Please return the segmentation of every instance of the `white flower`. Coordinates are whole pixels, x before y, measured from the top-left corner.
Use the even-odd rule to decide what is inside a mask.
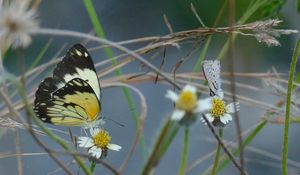
[[[191,118],[195,116],[194,114],[200,113],[203,109],[198,107],[201,105],[202,101],[197,99],[196,88],[196,87],[190,85],[186,85],[180,94],[176,94],[174,91],[170,90],[168,90],[166,95],[165,97],[170,99],[176,104],[175,108],[171,117],[172,120],[177,121],[181,121],[182,119],[191,117]]]
[[[13,48],[22,47],[27,47],[31,43],[31,39],[30,32],[38,29],[38,23],[36,19],[37,15],[35,10],[29,9],[30,1],[28,0],[0,0],[0,49],[5,50],[12,45]]]
[[[114,144],[112,144],[110,143],[111,137],[105,130],[97,128],[90,128],[90,131],[91,137],[78,137],[78,141],[77,142],[79,147],[88,148],[88,153],[93,157],[97,158],[98,159],[102,157],[100,156],[106,156],[107,152],[108,149],[116,151],[119,151],[121,148],[121,146]]]
[[[237,112],[235,111],[239,111],[240,106],[238,102],[231,103],[226,106],[226,105],[222,98],[221,97],[213,96],[215,97],[206,98],[208,99],[202,101],[200,105],[199,103],[199,109],[200,107],[202,111],[208,111],[208,113],[204,114],[210,123],[217,127],[223,127],[229,123],[231,120],[232,122],[232,118],[231,114]],[[205,124],[205,120],[204,119],[200,119],[204,122]]]

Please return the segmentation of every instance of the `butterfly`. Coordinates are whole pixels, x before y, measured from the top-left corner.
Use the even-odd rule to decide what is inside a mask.
[[[221,79],[220,75],[221,71],[220,61],[218,60],[207,60],[202,62],[202,70],[205,78],[208,82],[208,84],[210,92],[210,96],[214,98],[217,97],[217,98],[222,100],[224,96],[224,94],[221,88]],[[212,121],[210,122],[216,127],[222,127],[226,126],[226,123],[223,123],[221,119],[222,116],[215,118],[211,118]]]
[[[80,44],[76,44],[71,47],[63,58],[61,62],[59,62],[53,72],[53,77],[48,77],[41,82],[35,94],[34,106],[34,110],[37,116],[44,122],[56,125],[90,127],[99,124],[101,116],[101,89],[94,64],[86,48]]]
[[[210,96],[217,96],[221,98],[223,98],[224,94],[221,88],[220,68],[220,61],[218,60],[206,60],[202,62],[202,70],[205,78],[208,82],[208,84],[210,92]]]

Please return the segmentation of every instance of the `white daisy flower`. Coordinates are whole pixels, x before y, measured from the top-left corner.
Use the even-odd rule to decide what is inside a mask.
[[[35,10],[29,9],[30,1],[28,0],[0,0],[0,14],[1,18],[0,19],[0,49],[4,50],[11,46],[14,48],[23,47],[27,47],[31,43],[31,39],[30,32],[38,29],[38,23],[36,19],[37,15]]]
[[[77,142],[79,147],[88,148],[88,153],[93,157],[97,159],[106,157],[108,149],[116,151],[119,151],[121,148],[121,146],[115,144],[111,144],[110,141],[111,141],[111,137],[109,134],[109,133],[102,129],[98,128],[90,128],[90,131],[91,137],[82,137],[84,136],[79,137]]]
[[[167,91],[167,93],[165,97],[171,99],[176,105],[173,113],[171,117],[172,120],[177,121],[181,121],[185,118],[187,122],[194,121],[196,116],[195,114],[200,112],[204,109],[203,108],[199,108],[200,104],[202,101],[197,99],[197,93],[196,95],[197,90],[196,87],[190,85],[186,85],[183,89],[180,94],[176,94],[174,91],[170,90]]]
[[[217,127],[223,127],[227,125],[230,121],[232,121],[232,114],[236,112],[235,110],[235,108],[238,112],[240,107],[239,102],[234,102],[227,105],[226,104],[222,97],[214,96],[215,97],[206,98],[208,99],[202,101],[200,105],[199,103],[199,108],[203,108],[200,110],[208,111],[208,113],[204,114],[210,123]],[[205,124],[205,121],[202,117],[201,119]]]

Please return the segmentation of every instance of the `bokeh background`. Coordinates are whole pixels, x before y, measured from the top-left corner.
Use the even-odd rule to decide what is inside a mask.
[[[206,26],[212,26],[223,2],[219,0],[208,1],[204,0],[191,1],[183,0],[154,0],[150,1],[130,0],[100,0],[92,2],[100,19],[108,40],[121,41],[150,36],[165,35],[169,33],[162,16],[167,15],[174,32],[197,28],[201,26],[191,11],[190,5],[192,1]],[[281,47],[269,47],[251,37],[239,36],[235,43],[235,71],[246,73],[263,73],[275,68],[281,73],[288,73],[292,53],[298,34],[283,36],[279,39],[281,43]],[[104,88],[102,97],[103,115],[125,125],[121,127],[112,122],[108,121],[105,127],[112,134],[112,142],[123,146],[121,152],[109,152],[107,162],[116,167],[122,163],[129,150],[134,138],[136,128],[131,118],[130,110],[123,94],[121,88]],[[276,175],[281,174],[280,161],[276,160],[276,155],[280,160],[283,138],[283,125],[275,124],[269,124],[261,131],[245,150],[246,170],[251,174],[261,175],[268,174]],[[51,1],[42,1],[38,9],[41,28],[50,28],[65,29],[89,33],[94,29],[82,0],[67,1],[69,0]],[[151,150],[156,136],[162,123],[170,114],[173,108],[171,102],[164,98],[166,90],[173,87],[152,82],[133,84],[142,91],[147,99],[148,113],[143,132],[144,134],[147,152]],[[53,42],[45,55],[42,59],[40,64],[48,62],[66,43],[67,45],[60,57],[73,44],[82,41],[68,37],[42,36],[36,35],[33,39],[32,45],[24,51],[25,65],[29,66],[33,60],[47,42],[52,38]],[[206,126],[198,122],[192,126],[191,131],[187,163],[190,164],[212,151],[216,149],[216,143],[211,133]],[[155,174],[176,174],[179,168],[183,141],[183,129],[181,129],[158,166]],[[54,171],[58,166],[46,155],[22,156],[24,167],[24,174],[47,174]],[[284,2],[283,7],[268,16],[285,20],[279,27],[300,30],[300,16],[295,7],[296,1],[292,0]],[[295,166],[291,166],[290,174],[300,174],[299,134],[300,130],[298,123],[290,126],[289,160],[294,161]],[[252,128],[260,119],[265,111],[256,107],[241,103],[240,119],[243,131]],[[186,56],[191,50],[192,44],[183,44],[180,50],[173,48],[167,49],[165,71],[170,71],[180,59]],[[279,98],[275,95],[271,95],[267,88],[260,91],[251,91],[243,89],[238,89],[237,93],[258,100],[272,104]],[[13,131],[1,128],[0,147],[0,153],[15,153],[15,147]],[[25,130],[21,130],[21,150],[25,153],[35,153],[44,152]],[[128,175],[139,174],[143,164],[143,158],[139,144],[124,174]],[[226,34],[216,34],[210,45],[206,59],[215,59],[226,40]],[[17,174],[16,157],[0,158],[0,175]],[[10,51],[5,58],[4,65],[8,71],[16,75],[20,74],[18,67],[18,54]],[[183,63],[177,72],[190,72],[199,57],[201,46],[197,51]],[[147,72],[147,68],[142,68],[136,61],[122,68],[123,73]],[[213,156],[186,174],[198,175],[213,163]],[[240,17],[247,8],[248,0],[236,0],[236,20]],[[233,122],[226,127],[224,139],[229,140],[236,140],[236,130]],[[255,78],[237,78],[238,82],[248,84],[253,86],[262,87],[262,82]],[[92,58],[96,62],[108,59],[103,50],[91,51]],[[219,174],[238,174],[237,169],[231,164]],[[103,166],[97,166],[94,174],[111,174]],[[61,148],[48,138],[43,138],[44,142],[55,150]],[[263,17],[263,8],[247,21],[252,22]],[[42,74],[33,84],[28,86],[28,92],[36,88],[36,83],[44,78],[47,74]],[[227,9],[218,26],[227,26]],[[149,61],[158,67],[162,60],[162,56]],[[228,62],[226,57],[222,63],[222,71],[227,72]],[[60,156],[66,163],[72,160],[67,156]],[[131,49],[138,48],[138,44],[126,46]],[[73,128],[73,133],[80,134],[79,128]],[[110,74],[99,80],[103,80],[116,75]],[[92,42],[88,42],[87,47],[97,46]],[[77,171],[77,165],[71,164],[72,170]],[[66,131],[64,127],[48,126]],[[138,97],[134,94],[134,98],[139,107]],[[113,50],[115,55],[121,54],[119,50]],[[144,54],[144,58],[150,58],[152,54]],[[64,174],[61,170],[53,174]],[[228,86],[224,85],[224,90],[229,90]],[[61,135],[68,140],[68,135]]]

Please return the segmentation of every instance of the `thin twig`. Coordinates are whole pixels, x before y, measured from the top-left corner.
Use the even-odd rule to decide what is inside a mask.
[[[222,147],[227,156],[228,156],[233,163],[237,169],[245,175],[248,174],[243,170],[242,170],[240,166],[235,159],[228,149],[220,138],[217,134],[215,130],[204,114],[202,114],[202,116],[204,120],[208,126],[214,136],[218,142]]]
[[[21,153],[20,137],[19,131],[16,127],[13,131],[14,133],[15,142],[16,152],[17,163],[18,167],[17,165],[18,169],[18,174],[21,175],[23,174],[23,168],[22,157],[20,153]]]
[[[100,43],[107,44],[118,49],[127,53],[131,55],[139,61],[158,74],[171,84],[173,84],[176,88],[180,88],[179,87],[173,80],[168,77],[152,64],[139,55],[124,47],[111,41],[86,34],[84,33],[67,30],[49,29],[42,29],[42,28],[32,33],[37,34],[54,35],[63,36],[69,36],[81,38],[86,38]]]
[[[171,25],[166,15],[165,14],[163,15],[164,21],[170,33],[173,33],[173,30]]]
[[[142,134],[142,130],[144,126],[144,124],[147,114],[147,105],[146,100],[143,94],[138,89],[133,86],[127,84],[121,83],[112,83],[108,86],[105,87],[109,87],[117,86],[122,87],[126,87],[132,90],[136,93],[137,93],[140,99],[141,109],[140,115],[139,118],[138,126],[135,138],[132,146],[126,158],[123,163],[118,170],[118,171],[121,175],[122,173],[125,169],[131,158],[138,143],[139,139]]]
[[[207,28],[207,27],[203,22],[198,14],[196,9],[193,4],[194,3],[189,4],[191,5],[191,9],[197,19],[202,26],[202,27]]]
[[[230,72],[230,78],[231,82],[230,87],[232,95],[232,101],[235,102],[236,102],[236,95],[235,78],[233,73],[234,71],[234,47],[232,31],[231,29],[228,35],[229,38],[228,39],[229,44],[228,55],[230,64],[228,64]],[[240,152],[240,163],[241,169],[240,174],[243,175],[244,175],[244,154],[242,145],[243,141],[242,134],[241,136],[242,130],[241,132],[240,118],[237,109],[236,105],[234,105],[234,111],[236,111],[234,114],[234,118],[238,140]],[[233,27],[235,20],[235,0],[229,0],[228,8],[229,14],[228,19],[230,28],[231,27]]]

